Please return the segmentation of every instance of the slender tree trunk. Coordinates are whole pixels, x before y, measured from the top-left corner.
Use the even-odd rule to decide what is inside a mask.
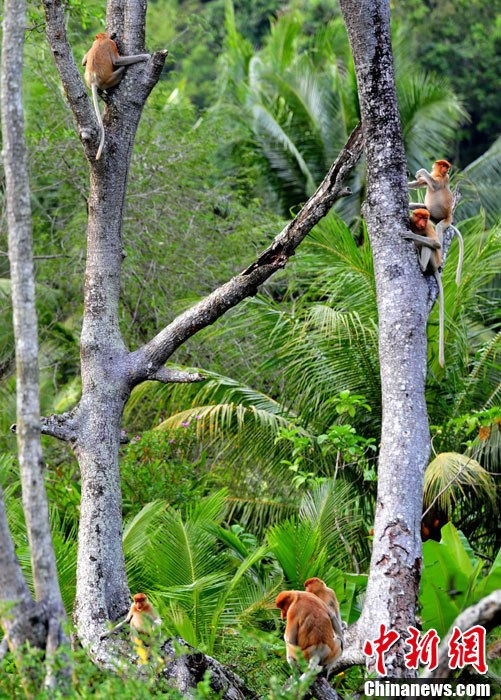
[[[430,450],[429,430],[424,391],[425,385],[427,349],[426,333],[428,286],[418,267],[414,246],[402,238],[408,226],[408,206],[406,180],[406,165],[395,88],[391,45],[389,0],[339,0],[348,31],[356,68],[367,168],[367,196],[364,209],[374,260],[379,320],[379,349],[381,372],[383,414],[374,539],[367,593],[358,629],[360,642],[377,637],[381,623],[404,635],[409,625],[414,625],[422,562],[420,529],[423,477]],[[405,646],[401,639],[385,656],[389,675],[395,677],[412,675],[404,666]]]
[[[168,382],[201,381],[202,375],[169,370],[162,365],[182,343],[201,329],[214,322],[229,309],[256,292],[258,286],[283,267],[310,230],[329,210],[336,199],[350,192],[343,185],[343,179],[357,161],[361,152],[361,130],[356,129],[315,193],[296,216],[254,263],[169,324],[144,346],[132,352],[126,348],[119,329],[118,316],[121,265],[123,257],[122,228],[124,203],[131,152],[142,109],[151,90],[159,79],[167,51],[155,52],[147,62],[129,66],[118,86],[105,95],[105,146],[102,158],[95,162],[98,136],[96,119],[66,37],[64,22],[64,7],[61,0],[44,0],[48,38],[90,168],[90,185],[84,313],[81,344],[82,398],[72,413],[42,419],[42,432],[70,442],[79,461],[82,483],[79,534],[75,620],[79,637],[95,659],[104,664],[113,664],[113,639],[99,640],[108,620],[114,620],[126,611],[129,601],[122,546],[122,511],[118,456],[123,408],[134,386],[147,379]],[[107,30],[115,34],[120,54],[143,53],[146,5],[143,0],[109,0],[107,7]]]
[[[10,647],[15,652],[25,641],[53,652],[66,637],[62,626],[66,618],[58,582],[55,557],[51,535],[47,497],[44,480],[44,466],[40,438],[38,347],[30,198],[27,155],[24,134],[22,91],[23,54],[26,19],[26,6],[24,0],[5,0],[2,47],[1,101],[3,152],[6,186],[6,200],[11,286],[16,359],[17,423],[18,456],[20,466],[23,506],[29,542],[36,603],[32,599],[16,558],[5,515],[3,500],[0,492],[0,597],[4,600],[18,603],[2,621]],[[49,671],[48,679],[53,686],[55,679]]]

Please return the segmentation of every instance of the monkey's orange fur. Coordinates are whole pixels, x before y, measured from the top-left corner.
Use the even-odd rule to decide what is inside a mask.
[[[147,596],[142,593],[138,593],[133,596],[134,602],[129,611],[128,619],[131,627],[138,632],[142,632],[151,633],[152,629],[159,620],[158,615],[149,602]]]
[[[304,584],[305,590],[315,595],[327,606],[334,631],[338,637],[342,640],[344,635],[339,608],[339,604],[335,592],[325,584],[323,580],[317,577],[313,577],[306,580]]]
[[[100,89],[106,89],[114,71],[114,66],[113,57],[118,58],[119,54],[116,44],[106,33],[98,33],[92,46],[87,54],[86,63],[85,79],[89,86],[95,84]]]
[[[433,225],[430,221],[430,214],[428,210],[423,208],[424,209],[416,209],[412,212],[410,220],[410,226],[412,231],[417,234],[424,235],[428,238],[437,241],[440,245],[440,241]],[[433,263],[432,263],[434,270],[438,270],[442,264],[442,259],[441,248],[440,248],[433,251]]]
[[[277,596],[276,604],[281,610],[282,619],[286,618],[286,628],[284,637],[288,662],[293,665],[297,660],[299,650],[312,668],[319,666],[323,667],[328,672],[342,651],[341,642],[333,633],[332,623],[326,605],[314,594],[304,591],[283,591]]]

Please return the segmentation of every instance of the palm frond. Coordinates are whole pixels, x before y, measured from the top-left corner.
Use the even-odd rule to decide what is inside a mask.
[[[478,496],[482,494],[493,500],[495,487],[494,482],[490,474],[481,466],[477,460],[467,455],[451,452],[438,454],[430,463],[426,469],[424,483],[424,503],[427,508],[435,501],[443,512],[451,514],[455,503],[460,497],[464,497],[467,491],[474,491]]]

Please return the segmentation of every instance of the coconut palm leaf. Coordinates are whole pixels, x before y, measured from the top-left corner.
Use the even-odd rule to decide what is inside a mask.
[[[485,495],[493,502],[495,487],[494,482],[490,474],[481,466],[477,460],[470,456],[453,452],[439,454],[430,462],[425,473],[424,488],[424,506],[429,508],[434,502],[444,512],[450,515],[456,502],[470,489],[478,495]]]

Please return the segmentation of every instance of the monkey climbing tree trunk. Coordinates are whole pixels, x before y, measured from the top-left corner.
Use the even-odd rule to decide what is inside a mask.
[[[357,631],[360,644],[379,635],[380,624],[384,624],[402,634],[414,623],[422,560],[420,529],[423,477],[429,454],[430,440],[424,390],[425,386],[427,347],[426,333],[428,286],[419,269],[413,245],[402,238],[408,227],[408,208],[405,158],[396,96],[391,45],[389,0],[339,0],[348,31],[356,69],[367,166],[367,198],[363,209],[373,253],[379,320],[379,350],[381,373],[383,414],[373,549],[366,598]],[[401,639],[385,657],[389,675],[394,677],[411,675],[404,665],[404,645]]]

